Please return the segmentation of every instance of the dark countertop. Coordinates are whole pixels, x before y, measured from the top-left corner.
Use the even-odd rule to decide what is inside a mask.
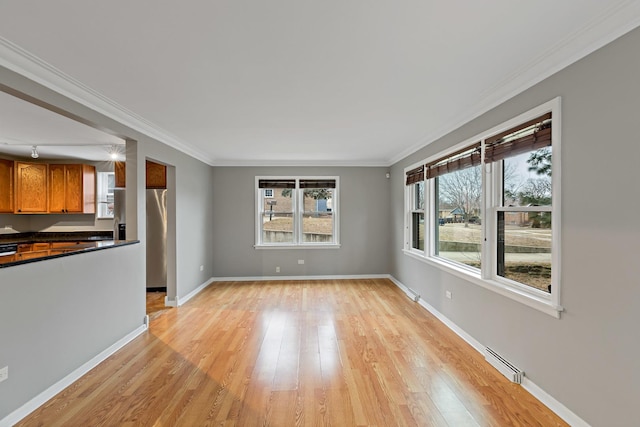
[[[36,232],[34,233],[16,233],[0,235],[0,244],[19,244],[42,243],[69,243],[69,246],[57,245],[53,248],[33,251],[23,251],[16,254],[5,256],[0,256],[0,268],[8,267],[36,262],[94,251],[107,249],[139,243],[139,240],[113,240],[113,232],[81,232],[59,233],[46,233]]]

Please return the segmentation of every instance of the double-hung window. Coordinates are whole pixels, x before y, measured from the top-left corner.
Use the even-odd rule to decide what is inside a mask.
[[[338,234],[338,177],[256,177],[256,184],[256,247],[337,247],[339,243]]]
[[[492,178],[493,196],[490,208],[494,216],[491,234],[494,244],[492,249],[495,259],[491,273],[492,278],[511,284],[521,285],[550,294],[552,287],[552,246],[553,241],[552,222],[553,205],[552,200],[552,114],[548,113],[485,140],[485,164]]]
[[[464,148],[446,156],[427,163],[426,168],[426,176],[431,196],[430,211],[432,220],[432,254],[444,260],[456,262],[474,268],[480,268],[482,239],[481,234],[482,171],[481,164],[481,144],[478,142]]]
[[[560,234],[559,229],[560,218],[559,195],[560,173],[560,102],[558,98],[473,138],[406,170],[405,213],[406,225],[405,253],[449,270],[485,287],[554,315],[562,310],[559,301]]]
[[[424,166],[421,166],[407,172],[407,185],[411,194],[408,200],[409,205],[410,225],[410,229],[411,249],[420,251],[424,251],[425,247],[425,217]]]

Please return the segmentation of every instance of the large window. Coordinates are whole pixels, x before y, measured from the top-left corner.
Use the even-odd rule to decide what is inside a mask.
[[[431,206],[431,216],[438,219],[433,226],[434,255],[475,268],[480,268],[482,239],[481,234],[481,213],[482,180],[480,142],[443,158],[427,163],[427,178],[433,194],[433,202]]]
[[[338,245],[338,179],[334,177],[256,177],[257,193],[256,247],[286,247],[293,246],[330,247]]]
[[[530,304],[556,315],[561,309],[559,302],[559,198],[559,125],[560,105],[557,99],[474,138],[407,170],[406,211],[406,253],[468,277],[481,285]],[[424,167],[424,176],[416,177],[416,171]]]

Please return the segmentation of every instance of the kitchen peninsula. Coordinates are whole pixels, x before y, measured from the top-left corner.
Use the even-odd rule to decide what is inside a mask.
[[[113,233],[109,231],[94,231],[92,232],[35,232],[0,235],[0,268],[13,266],[55,258],[138,243],[138,240],[113,240]]]

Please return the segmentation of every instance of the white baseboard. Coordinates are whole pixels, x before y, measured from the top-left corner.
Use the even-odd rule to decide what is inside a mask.
[[[212,281],[217,282],[250,281],[288,281],[321,280],[333,280],[356,279],[371,279],[390,278],[391,276],[387,274],[371,274],[367,275],[327,275],[305,276],[258,276],[236,277],[217,277],[212,279]]]
[[[205,282],[200,285],[192,291],[183,297],[176,297],[175,304],[175,306],[180,306],[184,304],[203,290],[212,283],[215,281],[212,277]]]
[[[73,383],[127,344],[143,332],[147,330],[147,325],[143,324],[91,359],[57,382],[14,411],[0,421],[0,427],[10,427],[17,423],[27,416],[57,394]]]
[[[521,386],[545,405],[571,426],[574,427],[590,427],[590,425],[570,410],[560,402],[547,393],[530,380],[524,375]]]
[[[425,300],[421,298],[416,302],[432,314],[469,344],[482,354],[484,351],[484,346],[478,341],[457,325],[425,301]],[[389,276],[391,281],[410,297],[413,296],[408,287],[407,287],[392,276]]]
[[[526,390],[537,399],[548,407],[552,411],[569,424],[574,427],[590,427],[588,423],[583,420],[560,402],[530,380],[525,376],[521,385]],[[420,298],[418,303],[479,352],[484,355],[485,346],[429,304]],[[409,290],[409,288],[392,276],[387,276],[390,280],[411,298],[413,298],[413,294]]]

